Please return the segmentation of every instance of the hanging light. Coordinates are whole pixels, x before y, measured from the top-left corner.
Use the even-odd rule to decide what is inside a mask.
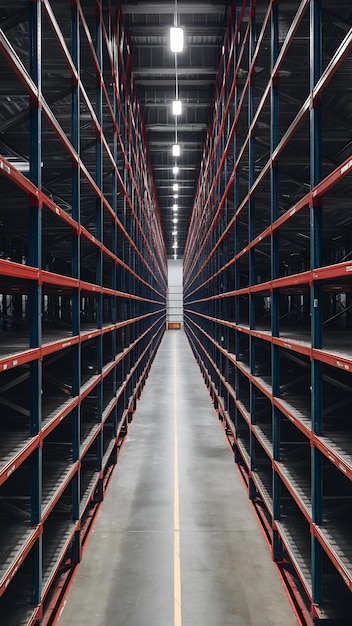
[[[177,53],[182,52],[184,44],[184,36],[183,29],[180,27],[174,26],[170,28],[170,46],[171,52]]]
[[[172,111],[174,115],[181,115],[182,111],[182,101],[177,99],[172,102]]]
[[[177,53],[182,52],[184,44],[184,33],[182,28],[178,26],[177,5],[177,0],[175,1],[174,26],[170,28],[170,45],[171,51],[175,53],[175,98],[172,103],[172,112],[175,117],[175,143],[172,147],[172,153],[174,157],[179,157],[181,153],[180,145],[178,144],[177,129],[177,116],[181,115],[182,111],[182,103],[179,98],[178,85],[177,58]],[[175,216],[173,219],[173,224],[176,225],[178,221],[177,217],[178,205],[175,201],[173,205],[173,211]],[[174,254],[174,258],[176,261],[177,257],[176,251],[177,249],[177,242],[175,239],[173,244]],[[172,171],[175,176],[179,173],[179,167],[175,164]],[[173,183],[173,191],[178,192],[178,183]],[[173,236],[177,236],[177,227],[174,226],[172,234]],[[178,199],[178,194],[174,194],[174,199]]]

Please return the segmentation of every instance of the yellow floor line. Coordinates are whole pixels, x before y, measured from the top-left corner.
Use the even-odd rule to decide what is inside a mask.
[[[180,552],[180,539],[179,516],[179,476],[178,453],[178,445],[177,402],[177,362],[176,347],[174,342],[174,626],[182,626],[181,590],[181,575]]]

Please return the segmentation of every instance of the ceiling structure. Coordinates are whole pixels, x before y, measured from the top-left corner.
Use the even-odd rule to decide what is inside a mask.
[[[130,38],[133,67],[138,94],[142,107],[168,257],[173,256],[172,214],[173,196],[172,185],[174,178],[172,172],[174,161],[170,151],[175,137],[175,120],[171,110],[171,102],[175,97],[175,59],[169,48],[169,28],[174,23],[175,1],[121,0],[124,23]],[[178,120],[178,137],[181,149],[179,182],[177,252],[182,257],[194,198],[207,128],[211,122],[217,77],[222,47],[232,3],[216,0],[193,2],[178,0],[177,5],[178,24],[185,29],[185,50],[177,55],[179,83],[179,95],[185,110]],[[322,175],[327,175],[350,150],[350,127],[348,121],[351,115],[349,71],[352,63],[351,52],[341,71],[326,89],[322,109],[323,132],[330,137],[324,152]],[[295,117],[309,90],[308,82],[310,57],[309,44],[310,15],[307,7],[280,75],[280,127],[286,128]],[[288,209],[310,184],[309,155],[309,122],[307,117],[301,125],[295,145],[285,151],[280,168],[280,214]],[[331,52],[350,30],[352,16],[350,0],[325,0],[322,4],[322,70],[331,62]],[[270,71],[270,55],[264,52],[270,48],[270,27],[263,36],[268,38],[268,48],[263,44],[254,73],[255,105],[261,101]],[[270,150],[270,102],[267,98],[266,118],[256,130],[256,168],[260,170]],[[299,0],[286,0],[279,3],[279,40],[284,41],[300,4]],[[262,185],[257,202],[257,228],[261,229],[269,220],[271,203],[270,186]],[[325,197],[326,222],[324,234],[329,242],[333,239],[336,219],[336,198]],[[244,163],[238,168],[240,193],[248,192],[248,171]],[[268,1],[256,0],[258,33],[268,7]],[[243,117],[238,120],[236,133],[239,145],[247,133],[247,119]],[[339,211],[340,219],[347,210],[346,225],[350,223],[349,199],[350,193],[346,183],[346,207],[340,198]],[[241,87],[245,82],[248,72],[248,59],[243,59],[237,83]],[[309,227],[309,217],[300,216],[296,225],[299,233]],[[288,255],[296,234],[296,230],[287,234]],[[245,4],[243,30],[248,19],[250,2]],[[247,229],[247,214],[243,210],[242,220]],[[263,252],[269,263],[270,247]],[[229,164],[233,163],[233,153],[228,154]],[[337,91],[341,97],[336,100]]]
[[[218,67],[231,3],[223,0],[213,0],[194,2],[180,0],[176,3],[172,0],[137,1],[121,0],[124,24],[130,39],[133,68],[138,96],[142,106],[149,150],[168,258],[182,256],[199,173],[199,169],[206,133],[211,117]],[[172,102],[175,98],[176,84],[175,54],[170,51],[169,28],[174,25],[175,7],[177,5],[177,22],[184,30],[184,50],[177,54],[178,95],[182,103],[182,114],[177,117],[177,138],[181,148],[181,156],[176,159],[180,173],[173,175],[175,159],[172,155],[172,146],[175,142],[176,119],[172,112]],[[177,224],[173,223],[175,213],[172,206],[178,203]],[[178,183],[180,189],[173,191],[173,183]],[[177,250],[173,247],[177,240]]]

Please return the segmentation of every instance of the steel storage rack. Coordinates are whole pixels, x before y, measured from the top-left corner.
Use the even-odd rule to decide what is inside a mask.
[[[184,291],[185,329],[230,443],[239,468],[301,624],[350,624],[352,612],[352,442],[351,246],[352,236],[351,187],[352,97],[349,78],[352,65],[352,15],[350,2],[325,0],[277,1],[234,1],[218,75],[213,117],[204,148],[197,192],[184,255]]]
[[[1,139],[0,144],[0,406],[0,619],[2,626],[51,624],[75,566],[79,562],[91,522],[103,495],[138,399],[165,328],[167,272],[165,247],[147,158],[143,124],[136,96],[128,43],[116,2],[79,0],[19,0],[1,3],[0,60],[1,87],[0,110]]]

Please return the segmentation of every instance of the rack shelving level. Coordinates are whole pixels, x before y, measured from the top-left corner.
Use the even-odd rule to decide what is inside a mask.
[[[286,2],[244,0],[233,3],[219,71],[213,117],[204,148],[198,186],[184,256],[184,296],[185,328],[240,470],[301,624],[348,624],[352,615],[351,522],[351,386],[352,356],[350,335],[351,323],[351,221],[350,208],[351,166],[351,100],[346,83],[351,67],[352,28],[350,3],[325,0]]]
[[[81,554],[93,518],[106,487],[155,354],[165,329],[167,274],[166,254],[145,144],[145,134],[134,83],[130,53],[119,8],[110,0],[91,2],[84,0],[20,0],[2,5],[0,39],[1,86],[0,115],[1,136],[0,151],[0,312],[0,523],[2,539],[0,561],[0,622],[5,626],[50,625]]]

